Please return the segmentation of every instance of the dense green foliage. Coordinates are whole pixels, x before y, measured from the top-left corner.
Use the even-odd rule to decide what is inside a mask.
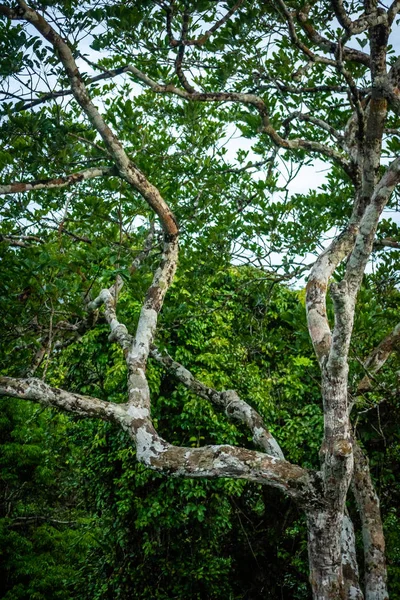
[[[107,424],[91,422],[4,400],[1,436],[4,497],[1,534],[4,599],[29,598],[130,598],[134,588],[136,598],[309,598],[304,525],[293,503],[273,491],[240,482],[225,481],[213,482],[169,479],[152,473],[136,463],[135,454],[124,433]],[[272,277],[250,268],[210,269],[208,262],[196,261],[196,286],[193,290],[193,268],[183,264],[171,293],[171,305],[163,312],[160,340],[182,362],[189,363],[199,379],[219,389],[235,388],[259,410],[273,430],[289,459],[309,466],[317,466],[322,419],[318,393],[318,373],[307,336],[301,292],[290,291]],[[155,418],[160,432],[175,443],[195,446],[207,443],[250,444],[247,432],[229,423],[204,400],[195,397],[152,362],[150,372]],[[120,351],[107,343],[107,326],[101,324],[50,362],[48,380],[60,386],[123,402],[126,383],[125,368]],[[396,582],[399,563],[397,508],[400,492],[395,482],[398,465],[398,421],[389,413],[397,407],[395,402],[359,416],[363,440],[372,450],[373,470],[379,481],[388,534],[389,557]],[[374,343],[365,315],[357,328],[357,353]],[[377,320],[384,307],[373,302],[374,277],[362,293],[362,301]],[[121,310],[133,318],[139,303],[131,305],[131,293],[120,297]],[[361,412],[381,399],[369,396],[360,405]],[[388,307],[398,299],[393,293],[385,297]]]

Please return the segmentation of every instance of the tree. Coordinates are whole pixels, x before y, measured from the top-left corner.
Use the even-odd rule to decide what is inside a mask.
[[[372,379],[397,347],[400,333],[395,325],[362,360],[366,376],[359,385],[349,382],[349,355],[358,294],[371,253],[381,248],[399,248],[397,225],[387,219],[377,228],[384,209],[394,203],[400,176],[398,125],[400,63],[388,44],[400,3],[382,9],[377,2],[344,3],[339,0],[308,5],[278,1],[269,3],[164,2],[80,4],[66,2],[27,5],[23,0],[1,5],[3,40],[9,51],[1,70],[5,72],[2,134],[6,141],[2,161],[5,180],[0,192],[7,197],[3,209],[4,264],[24,286],[6,306],[11,348],[22,341],[24,357],[36,346],[34,361],[21,377],[22,363],[11,362],[0,382],[0,394],[30,400],[88,417],[98,417],[118,424],[134,441],[138,461],[171,477],[244,479],[279,489],[297,502],[307,517],[310,578],[314,599],[364,598],[359,580],[353,526],[345,507],[351,485],[362,523],[365,568],[364,591],[366,599],[387,599],[384,540],[378,500],[364,450],[357,441],[350,416],[355,396],[370,389]],[[287,252],[279,271],[281,278],[303,277],[304,265],[297,267],[298,256],[322,246],[309,272],[306,297],[308,328],[320,369],[324,424],[319,471],[291,463],[255,408],[232,390],[220,391],[204,384],[154,342],[159,314],[176,273],[180,223],[182,246],[203,251],[207,242],[216,265],[226,268],[233,249],[264,267],[274,259],[274,252]],[[197,395],[213,403],[250,430],[255,450],[232,445],[176,446],[159,435],[151,418],[151,397],[146,368],[150,357]],[[119,346],[125,358],[127,377],[126,402],[118,403],[51,386],[44,382],[52,360],[75,340],[97,325],[102,309],[110,330],[109,342]],[[287,163],[290,180],[296,166],[313,162],[317,156],[332,166],[321,190],[268,203],[266,193],[286,192],[275,166]],[[163,253],[145,294],[136,323],[127,315],[124,323],[119,318],[142,261],[154,259],[158,241],[153,217],[161,224]],[[248,160],[246,148],[238,149],[236,165],[226,155],[226,140],[235,125],[245,137],[256,138],[252,148],[261,161]],[[151,223],[141,253],[136,246],[144,235],[142,216]],[[83,45],[88,34],[92,50],[101,53],[97,62]],[[386,264],[391,277],[398,264],[391,258]],[[327,245],[325,236],[335,228],[340,231]],[[101,72],[96,76],[82,71],[88,66]],[[39,367],[43,378],[32,377]],[[132,99],[140,85],[144,91]],[[328,287],[332,304],[327,306]]]

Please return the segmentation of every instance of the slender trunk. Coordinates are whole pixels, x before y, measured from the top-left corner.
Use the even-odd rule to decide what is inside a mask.
[[[374,488],[371,477],[368,460],[359,445],[354,443],[354,473],[352,487],[359,511],[361,519],[364,550],[365,570],[365,600],[388,600],[386,563],[385,556],[385,544],[378,497]]]
[[[346,600],[343,576],[341,554],[341,532],[343,515],[341,511],[335,510],[309,512],[307,515],[308,545],[310,576],[310,580],[314,600]]]
[[[346,511],[343,517],[341,540],[342,568],[344,581],[345,597],[350,600],[364,600],[364,596],[361,590],[359,580],[359,574],[356,554],[354,526]]]

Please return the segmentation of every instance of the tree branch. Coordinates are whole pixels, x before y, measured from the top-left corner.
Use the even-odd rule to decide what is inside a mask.
[[[390,7],[389,7],[387,15],[388,19],[389,26],[391,26],[395,18],[399,12],[400,10],[400,0],[394,0]]]
[[[357,441],[354,445],[354,474],[352,482],[352,488],[361,519],[365,567],[365,595],[366,599],[378,598],[383,600],[388,598],[385,550],[385,542],[380,511],[379,500],[372,481],[368,459]]]
[[[101,136],[107,149],[114,160],[121,177],[139,192],[159,217],[163,228],[166,235],[172,238],[176,237],[178,233],[178,227],[174,216],[157,188],[150,183],[145,176],[128,157],[119,140],[105,122],[102,116],[91,100],[70,48],[64,40],[41,15],[31,8],[22,0],[17,0],[20,7],[18,17],[25,20],[38,30],[41,34],[53,47],[63,65],[70,82],[73,95],[93,126]]]
[[[118,171],[113,167],[95,167],[64,176],[51,179],[39,180],[28,182],[12,182],[14,183],[0,185],[0,195],[13,194],[44,189],[60,189],[80,182],[98,177],[103,177],[118,176]]]
[[[46,407],[55,407],[59,409],[86,417],[98,417],[108,421],[121,421],[125,416],[126,411],[123,405],[115,404],[87,396],[65,391],[60,389],[51,387],[39,379],[34,378],[22,379],[17,379],[9,377],[0,377],[0,395],[30,400],[37,402]]]
[[[335,161],[351,176],[353,172],[350,164],[342,154],[334,149],[314,141],[302,139],[288,139],[282,138],[272,126],[269,119],[269,115],[267,107],[263,99],[255,94],[231,92],[196,92],[190,93],[183,89],[178,88],[170,84],[160,84],[151,79],[133,66],[130,65],[126,67],[126,71],[131,73],[156,93],[163,93],[176,95],[188,101],[207,102],[229,102],[253,106],[259,113],[261,120],[261,126],[259,131],[268,135],[276,146],[290,150],[294,150],[305,149],[325,156]]]
[[[178,40],[174,39],[171,32],[171,22],[169,22],[169,26],[166,28],[169,34],[170,44],[173,47],[180,46],[183,42],[183,45],[188,46],[195,46],[200,47],[204,45],[211,36],[214,33],[223,25],[227,22],[232,15],[237,11],[242,4],[243,4],[244,0],[238,0],[234,6],[219,20],[207,31],[198,39],[186,40],[188,39]]]
[[[321,48],[324,52],[328,52],[336,56],[338,51],[338,44],[326,38],[319,33],[308,20],[308,16],[305,12],[300,10],[297,14],[297,19],[310,41]],[[360,63],[370,68],[371,60],[370,55],[346,46],[341,49],[342,52],[343,60]],[[330,63],[336,65],[336,60]]]
[[[400,348],[400,322],[378,345],[370,354],[366,359],[363,364],[368,373],[373,374],[377,373],[381,369],[388,359],[393,351]],[[368,391],[371,387],[371,382],[367,373],[360,382],[357,389],[358,392]]]
[[[235,391],[231,390],[220,392],[203,384],[194,377],[190,371],[174,360],[166,353],[162,353],[153,347],[149,355],[162,365],[192,392],[201,397],[224,409],[227,416],[232,420],[238,421],[246,425],[253,435],[253,441],[255,445],[268,454],[280,459],[284,459],[283,453],[278,443],[266,427],[261,417],[251,406],[241,399]]]
[[[39,379],[17,379],[6,377],[0,377],[0,395],[35,401],[46,407],[54,407],[86,417],[96,417],[119,424],[135,440],[137,459],[150,468],[173,476],[218,478],[223,477],[248,480],[278,488],[302,504],[311,505],[319,503],[317,491],[318,477],[304,469],[288,462],[262,453],[226,445],[195,448],[172,446],[158,436],[146,415],[137,408],[120,404],[116,404],[50,387]]]
[[[395,240],[391,238],[383,238],[376,240],[374,243],[374,249],[378,249],[384,247],[388,247],[396,249],[400,249],[400,242]]]
[[[326,297],[329,280],[338,265],[348,254],[353,247],[357,231],[357,224],[351,221],[348,226],[317,259],[311,271],[308,281],[306,291],[306,302],[308,326],[311,339],[318,359],[321,364],[328,355],[331,345],[331,331],[326,312]]]
[[[6,243],[10,246],[28,248],[32,246],[32,242],[43,243],[42,239],[36,236],[30,235],[25,236],[23,235],[19,236],[13,235],[4,235],[0,234],[0,242]]]

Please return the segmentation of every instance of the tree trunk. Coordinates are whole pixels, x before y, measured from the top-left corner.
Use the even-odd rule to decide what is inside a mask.
[[[336,510],[315,511],[307,513],[308,545],[310,576],[310,580],[314,600],[346,600],[343,576],[341,550],[341,534],[343,515],[341,511]]]
[[[342,564],[345,592],[345,597],[350,600],[364,600],[364,596],[360,587],[359,578],[359,572],[358,568],[355,544],[355,535],[353,523],[346,511],[343,517],[341,540]]]
[[[379,499],[374,488],[371,477],[368,460],[359,445],[354,443],[354,471],[352,487],[361,518],[364,551],[365,569],[365,600],[388,600],[386,563],[385,556],[385,543],[379,503]]]

